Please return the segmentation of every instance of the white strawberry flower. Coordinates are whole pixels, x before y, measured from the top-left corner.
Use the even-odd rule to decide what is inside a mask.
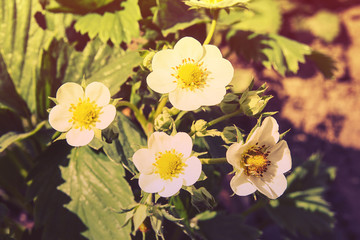
[[[201,161],[196,156],[191,156],[192,148],[192,141],[190,136],[184,132],[180,132],[173,136],[170,136],[163,132],[155,132],[149,137],[148,144],[148,148],[140,149],[134,153],[132,160],[140,173],[139,180],[139,185],[142,190],[148,193],[157,193],[163,197],[169,197],[177,193],[183,185],[188,186],[192,185],[199,179],[202,169]]]
[[[88,85],[85,89],[85,92],[81,85],[70,82],[64,84],[57,90],[56,99],[57,105],[49,112],[49,124],[56,130],[62,132],[66,132],[66,140],[69,145],[77,147],[87,145],[93,138],[97,129],[102,130],[109,126],[114,119],[116,114],[116,109],[113,105],[109,104],[110,100],[110,90],[103,84],[98,82],[94,82]]]
[[[223,58],[219,49],[213,45],[206,45],[202,46],[197,40],[191,37],[184,37],[175,44],[174,49],[167,49],[157,52],[152,59],[152,67],[153,71],[147,76],[147,83],[150,88],[156,92],[164,94],[169,92],[169,100],[174,107],[181,110],[190,111],[198,109],[201,106],[210,106],[215,105],[221,102],[226,92],[225,86],[229,84],[233,77],[234,71],[232,64],[227,60]]]
[[[244,7],[247,2],[248,4],[249,0],[188,0],[183,2],[185,3],[185,4],[192,7],[193,8],[199,8],[218,9],[224,9],[235,7]]]
[[[246,143],[241,142],[232,144],[227,151],[226,156],[228,162],[234,167],[235,175],[230,182],[230,185],[235,194],[241,196],[245,196],[253,193],[257,190],[259,191],[271,199],[275,199],[282,195],[287,187],[287,181],[284,173],[290,170],[292,165],[290,151],[287,144],[284,140],[279,141],[279,127],[275,119],[271,117],[266,117],[261,126],[255,130]]]

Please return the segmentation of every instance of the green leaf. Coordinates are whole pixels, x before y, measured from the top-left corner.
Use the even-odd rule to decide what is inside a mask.
[[[250,31],[258,33],[276,33],[279,31],[282,21],[282,16],[277,1],[271,0],[255,0],[257,1],[252,1],[247,4],[248,10],[234,10],[227,14],[223,11],[219,18],[221,23],[225,25],[232,25],[230,29],[237,30]]]
[[[249,32],[229,32],[228,37],[230,42],[230,46],[235,50],[237,54],[249,61],[253,60],[257,62],[261,62],[266,68],[273,68],[282,75],[284,75],[288,72],[297,73],[299,67],[299,63],[305,63],[305,55],[310,55],[312,52],[310,47],[304,44],[298,42],[276,34],[261,35],[257,34],[252,34]]]
[[[43,47],[49,40],[53,33],[44,31],[36,22],[36,19],[33,17],[37,11],[41,11],[41,7],[37,0],[30,0],[26,1],[20,0],[8,0],[3,2],[0,11],[0,52],[7,67],[7,70],[18,92],[27,104],[31,112],[35,112],[36,105],[35,100],[35,80],[34,75],[35,67],[38,61],[39,53]]]
[[[333,180],[332,167],[327,167],[321,163],[321,159],[319,155],[314,155],[301,166],[297,167],[288,177],[288,187],[284,195],[280,199],[270,201],[270,205],[265,208],[276,223],[287,230],[295,236],[301,235],[307,237],[313,236],[325,232],[330,232],[334,226],[335,221],[334,214],[330,209],[330,205],[324,198],[324,194],[329,185],[329,181]]]
[[[283,37],[279,35],[271,34],[270,37],[274,39],[276,43],[279,47],[280,48],[282,53],[285,60],[285,63],[288,71],[295,73],[298,71],[299,67],[299,62],[301,63],[305,63],[305,55],[307,55],[311,54],[311,49],[310,47],[306,45],[290,39]]]
[[[221,137],[226,144],[229,144],[239,142],[243,142],[243,138],[241,132],[241,130],[235,126],[226,126],[223,130],[221,134]]]
[[[41,65],[38,70],[38,82],[37,86],[39,93],[42,97],[38,96],[39,100],[39,111],[49,105],[49,100],[43,102],[45,96],[50,93],[55,95],[54,91],[57,90],[57,86],[62,79],[62,82],[76,82],[80,84],[85,74],[87,84],[95,81],[102,82],[110,89],[111,95],[116,94],[129,77],[134,75],[133,68],[139,65],[142,60],[138,53],[134,51],[124,51],[117,47],[111,47],[107,44],[105,44],[98,40],[90,41],[86,46],[82,52],[76,51],[74,47],[70,46],[61,39],[52,39],[50,44],[48,50],[44,51],[41,60]]]
[[[200,218],[198,222],[200,229],[204,235],[208,240],[217,240],[221,239],[232,240],[244,239],[249,240],[254,240],[258,239],[261,235],[261,231],[253,227],[244,224],[241,215],[231,214],[232,215],[220,214],[222,213],[214,215],[216,216],[212,218],[205,218],[204,220]]]
[[[10,76],[7,70],[7,67],[5,63],[1,53],[0,54],[0,109],[9,109],[14,112],[15,112],[21,116],[26,117],[30,115],[30,111],[27,107],[26,102],[21,98],[17,92]]]
[[[37,116],[41,119],[47,119],[48,115],[47,111],[51,106],[51,102],[48,96],[55,96],[57,90],[60,86],[62,81],[62,75],[58,70],[58,64],[61,64],[61,59],[63,59],[64,50],[65,46],[62,41],[58,41],[53,38],[49,45],[46,49],[42,49],[40,52],[39,66],[36,70],[36,86],[35,90],[36,98],[36,108]]]
[[[189,10],[189,7],[185,5],[182,1],[166,0],[157,0],[157,6],[154,11],[154,15],[153,22],[161,28],[163,36],[166,36],[171,33],[175,33],[180,30],[182,30],[191,26],[208,21],[206,17],[201,15],[195,10]]]
[[[104,83],[109,88],[112,95],[120,91],[120,87],[126,82],[126,80],[134,74],[133,69],[141,64],[142,60],[138,52],[134,51],[128,51],[116,57],[112,57],[111,61],[110,61],[100,69],[92,74],[88,79],[88,83],[96,81]]]
[[[78,13],[94,11],[95,10],[105,6],[115,1],[116,0],[79,0],[75,1],[71,0],[56,0],[57,3],[64,9],[71,9],[72,12],[78,12]],[[50,4],[49,8],[54,8],[52,5],[55,6],[55,2],[50,0],[41,0],[47,2],[46,4]]]
[[[137,171],[135,166],[131,160],[130,160],[135,152],[137,150],[147,145],[146,137],[142,134],[140,129],[135,125],[125,116],[121,113],[118,113],[115,119],[116,124],[117,123],[119,131],[118,139],[113,141],[111,144],[104,144],[103,150],[110,159],[118,163],[122,163],[126,169],[135,174]]]
[[[147,206],[142,204],[140,204],[136,209],[134,214],[133,217],[134,228],[134,232],[136,232],[140,226],[145,220],[147,216]]]
[[[125,218],[125,214],[120,214],[116,212],[127,207],[134,202],[132,192],[127,182],[124,178],[124,170],[122,166],[108,159],[104,154],[96,153],[87,146],[79,148],[74,148],[71,152],[69,165],[66,167],[61,167],[62,178],[66,181],[57,188],[71,197],[71,201],[64,206],[77,215],[87,227],[89,229],[82,234],[89,239],[131,239],[130,234],[130,226],[122,228]]]
[[[199,211],[206,209],[212,209],[216,206],[216,202],[214,198],[204,187],[199,187],[201,188],[197,189],[193,186],[189,187],[185,189],[191,194],[191,202],[194,207]]]
[[[36,128],[29,132],[25,133],[8,132],[0,137],[0,153],[4,151],[8,146],[17,141],[19,141],[27,138],[33,135],[39,131],[45,124],[46,122],[43,121],[36,126]]]
[[[37,237],[35,239],[57,240],[60,239],[70,239],[85,240],[86,238],[81,235],[81,232],[85,231],[87,228],[78,217],[63,206],[71,200],[67,195],[57,189],[57,187],[65,181],[61,178],[60,165],[65,166],[67,165],[69,161],[67,157],[71,149],[69,145],[63,141],[59,141],[54,143],[41,154],[38,159],[38,163],[30,173],[28,179],[31,183],[26,192],[28,201],[34,201],[34,215],[35,225],[33,229],[34,234],[35,232],[40,231],[41,238]]]
[[[227,114],[231,113],[235,111],[239,108],[239,97],[236,95],[232,93],[227,93],[224,98],[220,104],[220,108],[223,113]]]
[[[89,13],[79,18],[75,25],[76,30],[83,34],[88,34],[91,39],[95,38],[97,36],[105,43],[110,40],[117,45],[123,42],[129,43],[134,38],[139,36],[139,26],[137,21],[141,18],[140,10],[136,0],[129,0],[121,2],[121,10],[117,10],[113,12],[105,12],[104,14],[94,13]]]

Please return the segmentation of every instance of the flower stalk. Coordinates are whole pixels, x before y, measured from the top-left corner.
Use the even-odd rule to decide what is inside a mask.
[[[206,38],[203,44],[204,45],[205,45],[209,44],[215,31],[216,26],[218,17],[219,15],[219,11],[218,9],[213,11],[213,18],[211,24],[210,29]]]
[[[200,158],[201,163],[204,164],[218,164],[225,163],[227,162],[226,158]]]
[[[225,120],[238,115],[242,113],[242,110],[240,109],[232,113],[224,115],[211,121],[207,123],[207,127],[209,127],[218,123]]]
[[[148,136],[153,132],[152,129],[151,125],[139,109],[133,104],[127,101],[119,101],[116,106],[119,107],[129,107],[133,112],[136,119],[137,119],[145,133]]]

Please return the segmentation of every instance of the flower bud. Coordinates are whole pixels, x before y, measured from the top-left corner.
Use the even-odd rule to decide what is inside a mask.
[[[265,107],[267,103],[267,102],[273,97],[268,95],[264,96],[260,96],[254,91],[255,92],[251,92],[253,91],[249,92],[246,98],[240,105],[240,107],[245,115],[249,116],[253,116],[259,114]]]
[[[170,130],[174,121],[171,116],[168,108],[164,108],[162,111],[162,113],[158,115],[154,121],[154,126],[156,131],[161,130],[165,131]]]

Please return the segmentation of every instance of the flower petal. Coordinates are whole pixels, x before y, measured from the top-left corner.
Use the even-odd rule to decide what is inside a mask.
[[[154,167],[153,163],[155,163],[155,155],[148,149],[143,148],[145,149],[140,149],[135,152],[132,158],[132,160],[139,172],[143,174],[149,174],[153,173]]]
[[[174,51],[182,58],[180,59],[188,59],[188,58],[192,59],[196,61],[200,60],[203,56],[204,52],[204,49],[200,42],[195,39],[196,38],[188,37],[184,37],[177,42],[174,47]]]
[[[172,76],[171,75],[171,69],[167,70],[160,69],[150,73],[147,77],[147,83],[150,88],[156,92],[164,94],[164,93],[168,93],[174,90],[177,86],[176,78]]]
[[[179,132],[173,136],[171,136],[171,142],[172,148],[176,150],[176,152],[181,153],[182,153],[184,158],[188,158],[190,155],[192,151],[192,147],[193,145],[191,137],[186,133],[184,132]]]
[[[163,197],[169,197],[175,194],[181,189],[183,182],[184,181],[180,178],[175,178],[171,180],[165,182],[164,189],[158,192],[159,195]]]
[[[249,179],[256,187],[259,191],[271,199],[275,199],[282,195],[285,190],[287,186],[287,182],[286,178],[282,173],[271,178],[269,181],[267,178],[265,182],[263,178],[261,178],[250,176]]]
[[[268,157],[269,161],[270,159],[271,165],[269,166],[269,170],[271,167],[276,166],[278,173],[284,173],[290,170],[292,166],[291,156],[290,151],[286,142],[287,141],[282,140],[274,146],[273,147],[269,149],[270,153]]]
[[[69,130],[71,128],[72,124],[69,120],[72,118],[72,114],[69,110],[69,109],[68,105],[57,105],[53,108],[52,108],[49,114],[49,122],[52,127],[56,130],[61,132],[65,132]]]
[[[108,88],[103,83],[97,82],[91,82],[85,89],[85,97],[90,99],[91,101],[95,101],[96,104],[101,107],[106,105],[109,103],[110,99],[110,92]]]
[[[204,60],[206,58],[222,58],[222,54],[218,47],[214,45],[205,45],[203,46],[205,50],[204,58],[201,60]]]
[[[226,93],[226,89],[225,86],[218,86],[214,87],[213,86],[205,88],[202,92],[199,92],[199,96],[197,97],[201,98],[202,104],[204,106],[212,106],[220,103],[223,99]]]
[[[152,60],[152,69],[153,71],[164,70],[172,71],[171,68],[174,67],[174,68],[180,64],[181,64],[181,59],[180,55],[176,53],[173,49],[165,49],[160,51],[155,54]]]
[[[92,130],[82,130],[73,128],[69,130],[66,135],[66,139],[68,144],[75,147],[87,145],[89,143],[90,143],[94,136],[94,131]]]
[[[171,137],[165,133],[163,132],[154,132],[149,138],[148,142],[148,146],[149,150],[155,154],[160,152],[164,152],[166,150],[171,150]]]
[[[205,57],[204,60],[204,67],[206,67],[209,73],[208,80],[209,84],[210,82],[215,86],[224,87],[230,83],[233,78],[234,74],[234,69],[232,65],[228,60],[221,58],[215,58]]]
[[[76,104],[79,100],[80,97],[82,99],[84,96],[84,92],[82,87],[78,84],[71,82],[69,82],[64,84],[57,90],[56,96],[56,100],[57,100],[59,104],[69,105],[72,104]]]
[[[101,113],[99,116],[99,121],[97,122],[96,123],[95,127],[102,130],[103,129],[107,128],[114,119],[116,114],[116,109],[114,105],[108,104],[102,108]]]
[[[198,109],[202,104],[202,100],[201,95],[196,92],[186,90],[178,88],[173,91],[169,93],[169,100],[172,105],[176,108],[180,110],[188,111],[192,111]]]
[[[261,126],[255,130],[253,134],[250,138],[248,142],[252,141],[257,142],[261,145],[269,146],[273,146],[278,142],[279,138],[279,127],[276,121],[273,117],[266,117]]]
[[[248,146],[247,144],[239,143],[233,143],[228,149],[226,153],[226,158],[229,163],[236,169],[238,170],[242,169],[240,164],[243,152],[247,150]]]
[[[246,196],[253,193],[257,190],[255,186],[250,182],[248,180],[247,176],[244,174],[237,174],[231,179],[230,184],[230,186],[235,194],[241,196]]]
[[[187,186],[193,185],[199,178],[201,174],[202,169],[202,165],[200,161],[197,157],[193,156],[189,158],[188,158],[185,163],[187,165],[184,170],[183,178],[184,180],[183,184]]]
[[[155,193],[160,191],[164,189],[164,181],[160,179],[160,177],[156,174],[140,174],[139,179],[139,185],[142,190],[148,193]]]

